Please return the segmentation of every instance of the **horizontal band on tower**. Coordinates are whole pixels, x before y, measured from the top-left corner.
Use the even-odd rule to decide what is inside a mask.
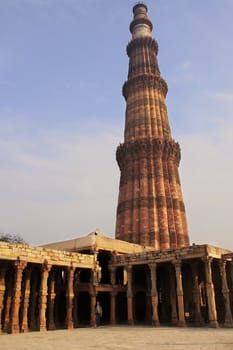
[[[165,98],[168,90],[168,87],[166,81],[160,76],[148,74],[142,74],[125,82],[122,89],[122,93],[126,101],[130,92],[133,93],[139,89],[144,88],[151,88],[159,90],[162,94],[163,94]]]
[[[129,58],[131,54],[134,49],[140,47],[145,47],[145,48],[154,50],[156,54],[157,57],[158,53],[158,44],[156,40],[150,37],[146,37],[146,36],[144,37],[139,37],[131,40],[128,44],[126,49],[128,57],[129,55]]]
[[[121,168],[125,161],[127,162],[134,157],[139,158],[145,158],[153,156],[159,156],[165,159],[170,157],[174,158],[178,163],[181,157],[181,153],[179,143],[173,140],[149,139],[140,140],[128,143],[120,144],[117,149],[116,154],[116,158],[118,163]]]
[[[118,214],[126,211],[127,210],[139,209],[144,208],[149,208],[147,209],[154,208],[156,205],[156,208],[166,208],[176,210],[180,210],[181,212],[185,212],[185,207],[183,202],[176,198],[167,197],[163,196],[147,196],[149,197],[131,198],[133,199],[123,201],[118,203],[117,212]]]

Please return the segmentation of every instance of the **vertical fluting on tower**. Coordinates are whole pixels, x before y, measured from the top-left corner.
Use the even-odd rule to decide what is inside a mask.
[[[130,25],[130,30],[132,34],[132,38],[127,47],[127,52],[129,59],[128,79],[123,86],[123,95],[126,101],[126,114],[125,119],[124,142],[117,147],[116,157],[121,173],[120,180],[116,227],[116,238],[130,242],[153,247],[158,250],[181,247],[189,245],[185,209],[183,201],[178,170],[180,159],[180,145],[172,139],[165,100],[167,92],[167,84],[160,74],[157,58],[158,50],[158,44],[151,36],[153,26],[147,15],[147,8],[145,4],[139,3],[133,7],[134,18]]]

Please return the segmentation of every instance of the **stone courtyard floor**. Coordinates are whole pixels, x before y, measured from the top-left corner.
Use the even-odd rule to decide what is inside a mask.
[[[98,328],[77,328],[73,330],[63,330],[43,332],[33,332],[22,334],[4,334],[0,335],[0,350],[71,350],[75,349],[84,350],[102,349],[107,350],[127,350],[131,349],[136,350],[212,350],[233,350],[233,329],[190,328],[171,328],[165,327],[157,328],[138,326],[102,326]]]

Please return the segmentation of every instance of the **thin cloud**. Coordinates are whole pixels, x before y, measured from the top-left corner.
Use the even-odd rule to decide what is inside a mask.
[[[108,234],[114,233],[115,213],[119,176],[115,159],[115,151],[119,138],[117,131],[107,131],[103,129],[94,136],[86,134],[80,135],[76,142],[74,136],[79,134],[78,130],[68,130],[57,133],[53,130],[46,130],[39,139],[34,140],[33,144],[19,140],[1,142],[0,153],[0,158],[5,158],[0,175],[0,189],[1,193],[0,212],[0,230],[4,232],[20,232],[29,243],[38,244],[53,240],[62,239],[69,234],[69,238],[86,234],[88,226],[92,231],[98,226]],[[48,151],[43,154],[44,148]]]
[[[232,208],[233,185],[231,187],[233,175],[233,163],[229,160],[232,158],[233,140],[231,136],[233,133],[233,123],[228,123],[227,125],[201,133],[193,135],[180,135],[180,141],[182,148],[182,156],[181,171],[184,194],[188,217],[191,239],[194,243],[207,243],[232,249],[233,245],[231,236],[233,228],[232,221],[230,220]]]
[[[217,100],[226,103],[224,102],[228,102],[233,103],[233,92],[226,93],[222,92],[218,92],[214,94],[214,96]]]

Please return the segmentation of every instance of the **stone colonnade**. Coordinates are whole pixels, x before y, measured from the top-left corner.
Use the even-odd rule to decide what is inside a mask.
[[[93,256],[81,254],[57,251],[21,245],[17,245],[0,242],[0,332],[6,332],[10,333],[25,332],[32,330],[42,331],[55,329],[57,324],[59,328],[59,320],[64,318],[64,326],[69,329],[74,327],[73,313],[74,299],[74,286],[75,272],[82,270],[92,272],[94,264]]]
[[[149,252],[125,255],[112,255],[112,259],[107,262],[106,266],[102,266],[103,271],[108,270],[110,279],[102,280],[99,271],[99,263],[94,255],[88,255],[8,244],[0,242],[0,332],[14,333],[35,330],[42,331],[63,328],[70,329],[79,325],[81,318],[80,313],[84,312],[86,323],[92,326],[96,326],[95,313],[96,300],[102,300],[105,304],[105,322],[113,324],[122,321],[131,324],[142,322],[156,326],[167,323],[183,327],[188,323],[197,326],[208,324],[212,327],[224,326],[233,327],[233,254],[228,254],[211,257],[206,251],[206,246],[199,246],[165,252]]]
[[[219,323],[225,327],[233,327],[233,261],[228,261],[225,259],[214,259],[211,257],[207,256],[202,258],[183,261],[179,259],[175,259],[170,261],[165,262],[169,266],[169,276],[164,276],[164,279],[169,279],[170,286],[171,318],[170,323],[174,325],[184,327],[189,321],[190,315],[188,302],[185,306],[185,301],[190,293],[193,304],[189,307],[193,309],[193,325],[201,326],[205,323],[214,328],[219,327]],[[149,261],[148,264],[142,263],[145,269],[148,268],[150,277],[149,290],[151,309],[151,323],[155,326],[160,326],[159,309],[159,301],[160,297],[158,287],[157,271],[164,262]],[[128,324],[135,324],[135,314],[134,310],[135,306],[135,296],[134,289],[136,288],[133,276],[133,271],[140,263],[139,258],[136,263],[128,263],[125,267],[127,271],[127,318]],[[185,263],[189,268],[191,285],[187,291],[186,282],[184,277],[183,264]],[[219,322],[217,311],[221,304],[221,300],[223,300],[224,306],[224,319]],[[219,276],[213,278],[213,262],[219,269]],[[201,315],[203,307],[206,311],[206,319]],[[202,269],[203,274],[200,278],[200,265]],[[231,272],[230,277],[226,265]],[[115,305],[114,300],[111,305]],[[215,296],[215,289],[217,294]]]

